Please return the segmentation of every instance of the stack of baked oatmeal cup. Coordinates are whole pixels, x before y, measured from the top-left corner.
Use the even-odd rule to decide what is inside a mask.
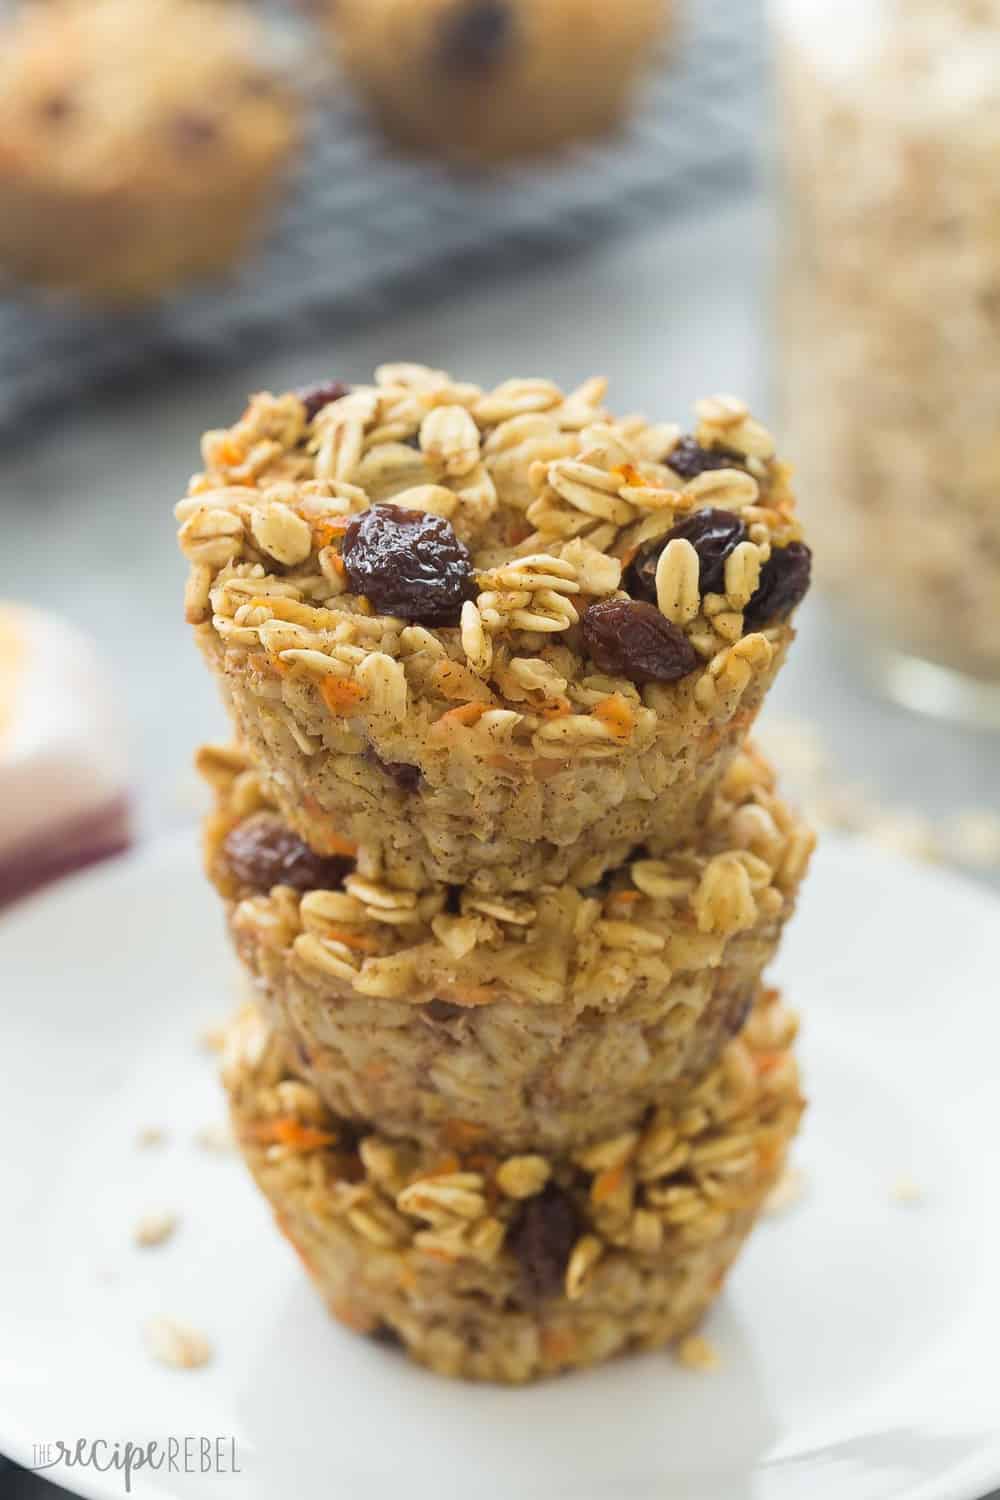
[[[334,1315],[358,1331],[397,1338],[416,1359],[450,1376],[518,1382],[676,1340],[699,1323],[778,1177],[801,1113],[792,1017],[761,980],[792,911],[814,841],[746,736],[793,636],[791,616],[809,586],[809,563],[787,478],[768,432],[732,397],[700,402],[694,432],[607,413],[600,379],[565,394],[547,380],[511,380],[488,392],[425,367],[390,365],[370,385],[257,396],[234,428],[205,435],[203,470],[178,508],[181,547],[191,563],[186,612],[234,720],[235,742],[199,753],[217,802],[206,823],[206,861],[256,998],[233,1024],[224,1071],[237,1135],[249,1167]]]

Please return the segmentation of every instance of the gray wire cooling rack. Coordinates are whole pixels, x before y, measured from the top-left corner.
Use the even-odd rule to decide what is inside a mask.
[[[231,279],[175,297],[152,310],[117,317],[81,311],[25,293],[0,299],[0,432],[29,431],[31,411],[57,403],[64,408],[113,384],[158,376],[173,368],[243,357],[257,344],[295,338],[320,327],[328,332],[420,297],[430,299],[470,279],[590,244],[601,236],[745,187],[750,181],[764,86],[763,30],[757,0],[689,0],[674,61],[657,69],[628,127],[612,141],[575,149],[557,160],[477,177],[439,164],[394,156],[346,90],[330,89],[316,112],[302,166],[271,237]]]

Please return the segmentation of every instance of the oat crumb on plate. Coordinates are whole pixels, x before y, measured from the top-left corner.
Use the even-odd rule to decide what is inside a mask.
[[[221,1053],[225,1044],[226,1028],[224,1023],[220,1022],[204,1026],[199,1032],[197,1039],[199,1047],[204,1051],[215,1054]]]
[[[904,1204],[915,1204],[921,1202],[925,1196],[922,1188],[912,1179],[905,1175],[900,1175],[893,1183],[891,1189],[891,1195],[898,1202]]]
[[[149,1320],[144,1327],[144,1336],[147,1348],[154,1359],[163,1364],[174,1368],[191,1369],[203,1366],[213,1357],[210,1342],[198,1331],[171,1318],[160,1317]]]
[[[681,1341],[677,1348],[677,1358],[685,1368],[702,1373],[714,1372],[720,1368],[721,1360],[717,1349],[705,1336],[693,1334]]]
[[[164,1144],[167,1138],[164,1130],[158,1126],[144,1126],[137,1131],[136,1144],[141,1148],[157,1147]]]
[[[166,1242],[175,1232],[178,1222],[177,1214],[163,1210],[156,1210],[144,1214],[136,1222],[133,1232],[134,1243],[141,1248],[157,1246]]]
[[[194,1140],[199,1147],[207,1151],[223,1154],[231,1150],[233,1143],[231,1133],[226,1125],[222,1123],[214,1123],[200,1127],[195,1133]]]

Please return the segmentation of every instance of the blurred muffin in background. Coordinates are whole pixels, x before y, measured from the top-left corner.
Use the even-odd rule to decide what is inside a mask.
[[[223,270],[242,254],[257,228],[298,135],[298,106],[269,59],[266,35],[242,6],[209,0],[38,0],[23,7],[0,35],[0,271],[38,284],[74,291],[90,301],[125,304],[146,300],[188,279]]]
[[[431,150],[459,160],[492,161],[541,153],[611,129],[627,111],[633,86],[670,19],[670,0],[492,0],[311,0],[311,7],[333,35],[347,73],[364,92],[387,132],[404,146]]]

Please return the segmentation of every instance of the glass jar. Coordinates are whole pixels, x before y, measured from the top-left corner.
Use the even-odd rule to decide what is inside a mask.
[[[1000,0],[772,0],[781,105],[779,129],[786,187],[779,285],[779,382],[784,422],[815,547],[818,571],[851,612],[863,633],[865,658],[879,669],[890,692],[919,708],[1000,723]]]

